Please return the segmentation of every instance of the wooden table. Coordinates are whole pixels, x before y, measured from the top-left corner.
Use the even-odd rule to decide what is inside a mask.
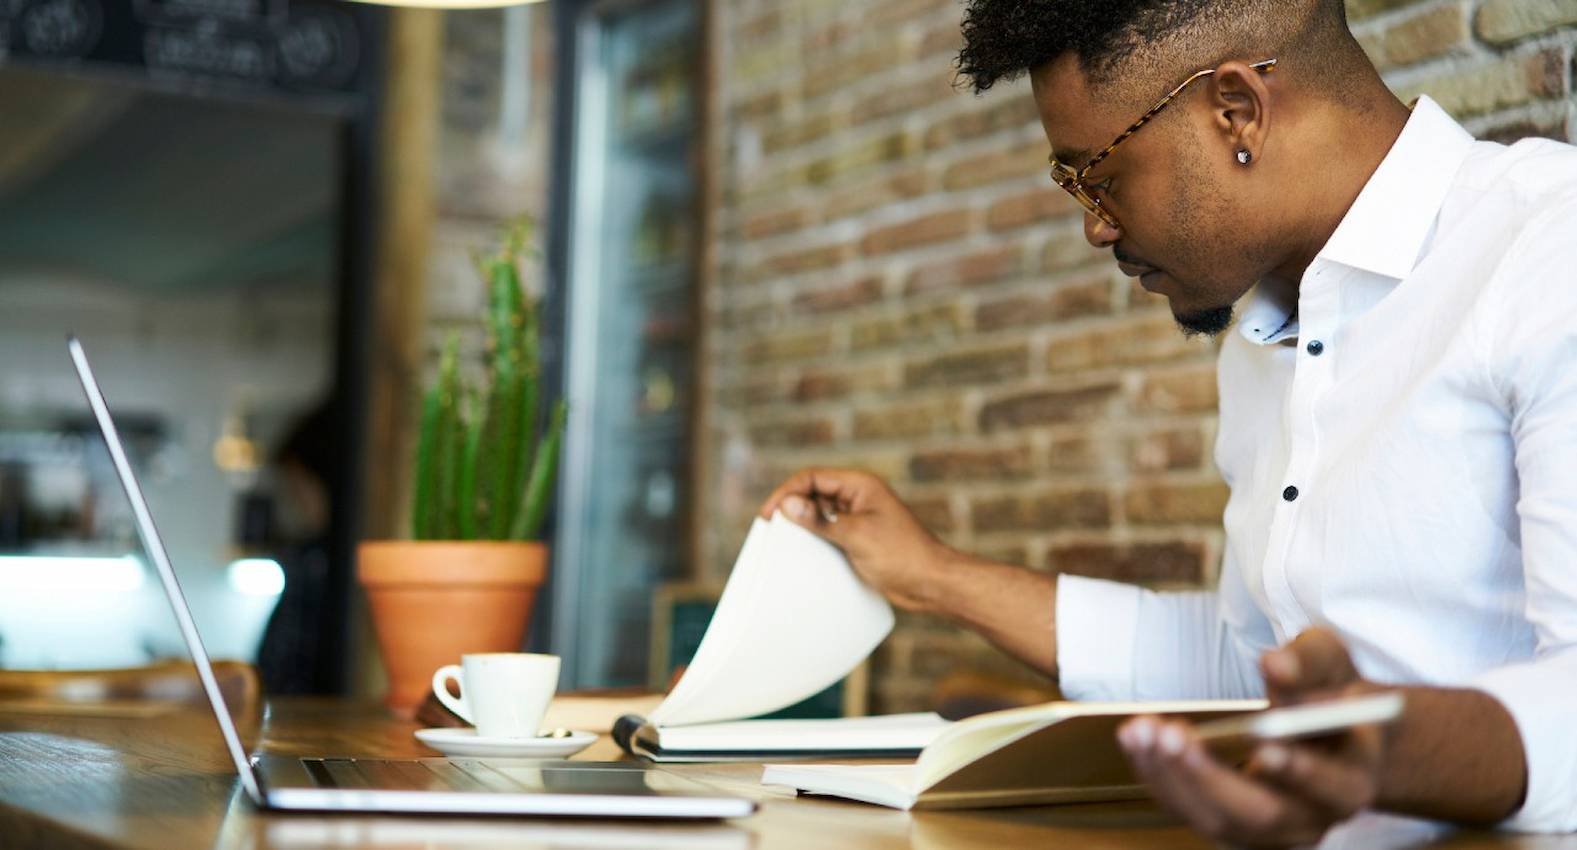
[[[762,803],[756,816],[719,824],[641,824],[555,820],[260,814],[243,797],[210,715],[183,710],[150,717],[65,717],[0,711],[0,848],[114,848],[173,850],[180,848],[556,848],[683,848],[687,850],[787,850],[791,848],[959,848],[985,850],[1016,848],[1202,848],[1211,847],[1147,803],[1126,803],[911,814],[841,801],[795,797],[785,790],[760,786],[758,765],[697,765],[668,768]],[[433,757],[411,735],[417,724],[391,719],[376,706],[324,699],[284,699],[271,702],[260,719],[243,725],[243,737],[263,751],[288,755],[337,755],[371,757]],[[1440,847],[1577,848],[1577,836],[1512,836],[1467,832],[1449,836]],[[578,758],[611,760],[620,754],[606,738]],[[1379,847],[1373,838],[1348,846]]]

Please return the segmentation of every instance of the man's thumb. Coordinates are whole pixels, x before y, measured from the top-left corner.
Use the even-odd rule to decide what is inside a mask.
[[[826,512],[813,500],[797,495],[790,495],[781,503],[781,510],[790,520],[827,539],[835,541],[840,537],[840,517],[836,514]]]

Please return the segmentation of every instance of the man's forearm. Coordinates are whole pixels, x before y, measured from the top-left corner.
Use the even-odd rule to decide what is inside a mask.
[[[1057,656],[1055,627],[1056,575],[1020,567],[988,561],[957,553],[940,572],[940,578],[927,604],[927,611],[952,620],[979,633],[999,648],[1051,677],[1057,676]]]
[[[1496,699],[1479,690],[1411,687],[1402,689],[1408,703],[1403,716],[1388,733],[1376,808],[1394,812],[1468,824],[1491,825],[1515,813],[1524,798],[1527,772],[1523,741],[1511,715]]]

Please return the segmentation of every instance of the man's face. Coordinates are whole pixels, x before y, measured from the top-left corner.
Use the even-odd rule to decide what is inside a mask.
[[[1194,84],[1094,168],[1085,183],[1098,189],[1104,207],[1121,225],[1115,229],[1092,215],[1085,215],[1085,235],[1096,247],[1111,247],[1123,273],[1140,278],[1142,287],[1168,298],[1175,318],[1187,333],[1217,334],[1229,326],[1233,305],[1270,266],[1262,228],[1243,199],[1247,187],[1228,141],[1212,130],[1208,108],[1202,102],[1208,80]],[[1031,79],[1039,116],[1057,158],[1077,170],[1130,126],[1155,101],[1136,107],[1092,94],[1084,72],[1071,52],[1031,72]],[[1166,95],[1164,90],[1155,92],[1154,101]]]

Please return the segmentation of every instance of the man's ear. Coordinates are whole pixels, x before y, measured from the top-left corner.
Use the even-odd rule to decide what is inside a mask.
[[[1264,74],[1241,61],[1234,60],[1221,64],[1207,82],[1207,95],[1213,127],[1230,155],[1236,157],[1239,164],[1247,164],[1241,154],[1246,151],[1248,162],[1258,161],[1263,153],[1270,123],[1270,91]]]

